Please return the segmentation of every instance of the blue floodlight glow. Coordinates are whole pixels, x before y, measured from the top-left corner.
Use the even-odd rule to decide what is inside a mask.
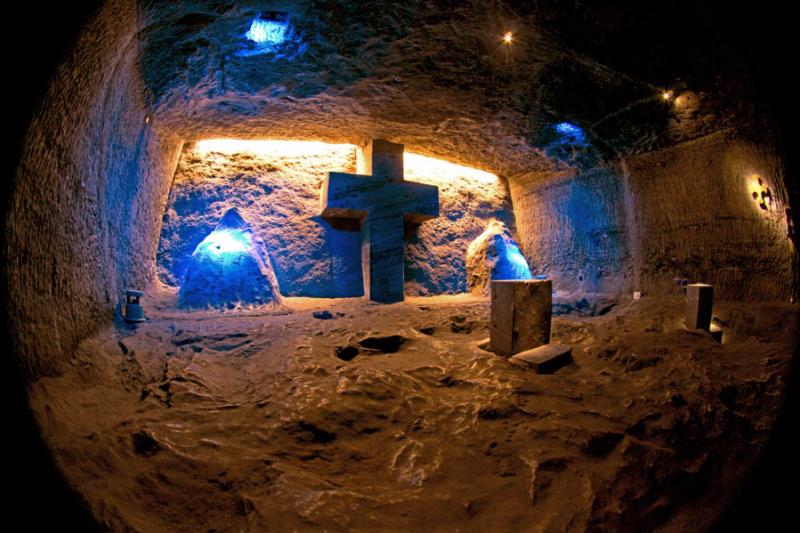
[[[242,230],[232,229],[218,229],[211,232],[196,248],[195,253],[209,256],[212,258],[223,260],[232,256],[246,253],[251,247],[250,235]]]
[[[555,125],[556,132],[565,140],[577,143],[585,143],[585,133],[583,129],[575,125],[568,122],[562,122]]]
[[[491,279],[496,280],[528,280],[533,278],[527,261],[516,244],[512,241],[508,241],[504,240],[502,235],[495,235],[495,247],[498,253],[498,259],[491,273]]]
[[[261,45],[268,44],[277,45],[285,41],[288,27],[286,22],[257,18],[252,21],[250,28],[246,34],[247,38]]]

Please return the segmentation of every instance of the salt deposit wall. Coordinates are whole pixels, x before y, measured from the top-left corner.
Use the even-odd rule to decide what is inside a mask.
[[[787,300],[793,297],[792,242],[789,237],[786,211],[788,204],[783,166],[770,139],[744,124],[740,129],[726,129],[669,147],[610,161],[607,166],[553,174],[534,174],[509,179],[520,242],[534,272],[549,275],[559,290],[597,292],[641,291],[652,296],[680,294],[679,281],[712,283],[719,298],[760,301]],[[760,205],[762,191],[769,191],[770,199],[765,208]]]
[[[183,144],[218,137],[311,140],[356,144],[377,136],[404,144],[408,150],[489,171],[507,179],[523,251],[536,272],[546,273],[571,291],[614,292],[639,289],[654,294],[670,293],[675,275],[719,284],[721,297],[761,300],[790,297],[793,248],[787,237],[782,163],[768,142],[747,133],[751,127],[735,119],[725,122],[724,132],[708,131],[715,123],[643,149],[628,150],[643,129],[658,130],[660,122],[642,114],[626,118],[629,130],[615,124],[612,141],[620,150],[597,165],[577,166],[550,156],[536,146],[536,132],[549,128],[554,116],[580,116],[597,108],[611,114],[645,91],[609,69],[571,69],[576,55],[564,53],[552,35],[532,32],[527,45],[514,48],[513,71],[491,53],[496,44],[487,37],[485,12],[490,3],[470,3],[454,24],[452,10],[405,5],[397,10],[358,10],[333,2],[322,18],[309,2],[290,2],[296,29],[289,56],[236,56],[256,8],[248,5],[221,7],[200,2],[157,3],[111,0],[92,18],[54,76],[46,96],[30,125],[5,219],[9,325],[21,365],[30,378],[57,374],[70,362],[76,343],[111,320],[126,286],[145,287],[156,280],[158,244],[170,189]],[[450,256],[436,252],[430,264],[421,259],[453,235],[467,243],[479,224],[450,221],[451,236],[436,225],[449,220],[448,211],[407,241],[409,293],[460,291],[460,281],[452,282]],[[774,205],[765,212],[753,202],[747,185],[750,174],[760,174],[774,193]],[[573,102],[563,84],[553,84],[552,71],[580,77]],[[466,208],[481,221],[496,210],[475,201]],[[308,285],[295,275],[286,277],[300,294]],[[480,76],[465,77],[463,66],[476,63]],[[579,107],[591,90],[596,94],[591,106]],[[526,27],[537,27],[532,14]]]
[[[68,362],[79,341],[101,325],[109,322],[126,286],[143,286],[153,279],[158,228],[181,145],[180,139],[148,119],[147,91],[138,66],[136,2],[119,0],[107,3],[82,33],[74,49],[55,74],[46,97],[31,123],[15,180],[15,186],[6,221],[9,326],[24,370],[31,376],[55,375]]]
[[[163,223],[158,254],[159,277],[166,285],[179,286],[189,258],[196,246],[214,227],[228,209],[235,207],[265,243],[283,296],[350,297],[363,295],[361,252],[362,237],[357,221],[326,219],[320,216],[320,187],[327,173],[333,171],[355,173],[357,148],[353,145],[293,142],[231,141],[187,144],[175,175]],[[514,218],[506,183],[496,175],[412,154],[405,154],[405,180],[433,185],[439,188],[439,216],[420,225],[407,224],[405,246],[406,293],[412,295],[452,294],[467,291],[466,253],[470,242],[482,233],[491,220],[501,221],[513,232]],[[215,151],[214,146],[226,147]]]
[[[786,210],[789,206],[784,181],[784,168],[769,139],[744,128],[718,132],[669,148],[628,158],[627,163],[631,202],[630,217],[634,240],[640,249],[636,266],[640,290],[655,294],[675,294],[674,276],[714,284],[716,296],[729,299],[757,301],[779,300],[788,301],[793,297],[792,242],[788,235]],[[763,209],[752,195],[767,190],[773,199]],[[762,179],[764,185],[759,187],[756,175]]]
[[[625,184],[614,166],[559,173],[526,175],[509,181],[517,222],[520,244],[535,274],[545,275],[552,279],[556,291],[565,293],[584,292],[616,294],[632,286],[631,234],[626,219]]]

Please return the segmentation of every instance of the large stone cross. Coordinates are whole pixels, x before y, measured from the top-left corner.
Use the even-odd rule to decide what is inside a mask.
[[[434,186],[403,181],[403,145],[377,139],[367,144],[358,153],[358,174],[330,172],[322,185],[321,196],[322,217],[331,218],[354,218],[362,221],[362,267],[365,294],[372,300],[385,303],[397,302],[404,300],[404,221],[419,223],[439,215],[438,188]]]

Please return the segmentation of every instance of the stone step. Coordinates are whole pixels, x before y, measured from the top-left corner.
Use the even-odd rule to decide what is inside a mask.
[[[713,339],[719,343],[722,343],[723,333],[723,329],[715,324],[711,323],[709,328],[709,332]]]
[[[572,349],[570,345],[556,344],[547,344],[532,349],[521,352],[513,356],[509,359],[511,363],[520,366],[532,368],[539,374],[549,374],[572,362]]]

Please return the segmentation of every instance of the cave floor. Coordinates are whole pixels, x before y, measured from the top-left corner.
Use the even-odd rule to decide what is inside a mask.
[[[686,331],[681,326],[683,302],[680,298],[622,303],[603,316],[564,315],[554,318],[552,342],[572,344],[574,363],[550,375],[537,375],[477,347],[487,335],[488,301],[476,297],[413,298],[399,304],[379,305],[359,299],[333,300],[288,299],[282,309],[182,312],[156,304],[148,321],[134,328],[118,322],[83,342],[65,376],[40,380],[31,388],[31,403],[58,464],[101,522],[112,529],[161,530],[465,530],[702,529],[711,524],[758,454],[778,411],[792,350],[798,308],[785,304],[716,304],[715,315],[724,323],[726,339],[719,345],[707,333]],[[336,351],[369,336],[399,335],[406,338],[395,353],[364,352],[345,362]],[[333,316],[327,320],[313,317],[325,309]]]

